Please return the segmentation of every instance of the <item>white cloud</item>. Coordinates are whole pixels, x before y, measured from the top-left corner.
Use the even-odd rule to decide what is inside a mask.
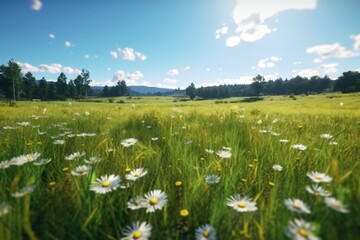
[[[164,82],[175,83],[177,82],[177,79],[167,78],[166,79],[165,77]]]
[[[297,65],[299,65],[303,63],[300,61],[296,61],[292,64]]]
[[[279,57],[273,56],[269,58],[265,58],[260,60],[259,61],[257,66],[260,68],[270,68],[275,66],[275,62],[279,61],[282,59]]]
[[[314,69],[301,69],[303,70],[296,71],[294,75],[293,76],[293,77],[300,76],[306,78],[311,78],[313,76],[319,76],[320,74],[320,72],[318,70]]]
[[[31,8],[36,11],[42,10],[41,9],[43,4],[42,3],[40,0],[32,0]]]
[[[351,57],[358,56],[360,55],[360,53],[357,53],[346,50],[345,48],[338,43],[333,44],[317,45],[306,49],[306,53],[311,54],[315,54],[319,56],[313,60],[315,63],[319,63],[326,59],[331,57],[342,58],[347,58]]]
[[[127,75],[127,79],[131,81],[136,81],[140,79],[144,76],[140,71],[136,71],[132,73],[128,73]]]
[[[168,85],[160,83],[158,83],[157,82],[156,87],[170,89],[176,89],[177,87],[176,86]]]
[[[68,41],[65,41],[64,44],[65,47],[71,47],[72,45],[72,43]]]
[[[251,42],[257,41],[263,38],[265,35],[277,30],[276,28],[271,29],[265,24],[265,20],[268,19],[281,12],[289,10],[297,10],[314,9],[316,6],[316,0],[291,0],[293,1],[285,0],[238,0],[236,5],[233,11],[233,19],[235,24],[237,25],[236,32],[238,32],[241,40]],[[237,42],[235,46],[240,43],[240,38]]]
[[[339,65],[336,63],[332,63],[330,64],[322,64],[320,67],[320,68],[324,74],[329,74],[334,73],[338,71],[337,66]]]
[[[122,70],[119,70],[115,72],[112,78],[112,81],[115,82],[121,81],[124,80],[126,81],[127,85],[132,85],[137,84],[136,80],[137,81],[144,77],[144,76],[140,71],[136,71],[132,73],[126,73],[126,72]]]
[[[85,59],[89,59],[91,57],[87,54],[85,54],[84,57]]]
[[[34,66],[28,63],[26,63],[18,62],[18,63],[22,70],[22,72],[30,72],[34,73],[41,72],[45,72],[54,74],[58,74],[62,72],[69,74],[80,74],[81,72],[80,70],[69,67],[64,67],[60,64],[54,63],[56,64],[41,64],[38,66]]]
[[[110,56],[111,54],[112,58],[117,59],[118,57],[118,55],[116,51],[110,51]]]
[[[206,68],[206,71],[209,72],[210,72],[210,68]]]
[[[179,70],[177,69],[170,69],[167,73],[168,75],[173,76],[178,76],[179,74]]]
[[[49,38],[54,39],[55,39],[55,35],[51,33],[49,34]]]
[[[228,28],[224,22],[223,26],[215,31],[215,38],[218,39],[223,35],[227,34],[228,32]]]
[[[122,57],[122,59],[130,61],[134,61],[136,58],[135,54],[134,49],[130,48],[126,48],[123,50],[119,49],[121,57]]]
[[[140,52],[135,52],[136,58],[137,56],[139,60],[144,61],[147,59],[147,56],[144,55]]]
[[[115,82],[123,80],[126,78],[126,73],[122,70],[117,70],[119,71],[115,72],[112,78],[112,81]]]
[[[187,66],[183,68],[183,71],[189,71],[191,69],[190,66]]]
[[[360,50],[360,34],[356,35],[351,35],[351,38],[355,41],[353,47],[354,50]]]
[[[226,42],[226,46],[229,47],[233,47],[237,46],[240,43],[241,39],[239,36],[234,36],[227,38]]]

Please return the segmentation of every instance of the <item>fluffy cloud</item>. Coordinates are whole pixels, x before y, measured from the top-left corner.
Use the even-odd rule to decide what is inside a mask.
[[[120,81],[125,79],[126,77],[126,73],[122,70],[118,70],[118,71],[114,73],[112,80],[114,82]]]
[[[320,67],[320,68],[324,74],[329,74],[334,73],[338,71],[337,66],[339,65],[336,63],[332,63],[330,64],[322,64]]]
[[[274,56],[272,56],[272,57],[259,60],[258,65],[259,68],[270,68],[275,66],[275,62],[280,61],[281,59],[281,58]]]
[[[140,52],[135,52],[135,54],[138,58],[139,60],[144,61],[147,59],[147,56],[144,55]]]
[[[301,10],[312,9],[316,8],[316,0],[291,0],[293,1],[285,0],[238,0],[236,5],[233,11],[233,20],[236,25],[236,30],[235,30],[238,34],[228,38],[226,42],[226,46],[233,47],[239,44],[241,40],[248,42],[252,42],[257,41],[261,39],[266,35],[272,32],[277,31],[277,28],[270,29],[265,22],[268,19],[281,12],[289,10]],[[221,28],[216,31],[216,36],[221,36]],[[226,28],[226,33],[228,30]]]
[[[187,66],[183,68],[183,71],[189,71],[191,69],[190,66]]]
[[[167,78],[166,79],[165,77],[164,82],[175,83],[177,82],[177,79]]]
[[[240,43],[241,39],[239,36],[234,36],[227,38],[226,42],[226,46],[229,47],[233,47],[237,46]]]
[[[320,71],[316,69],[301,69],[303,70],[295,71],[294,70],[294,74],[293,77],[300,76],[306,78],[311,78],[313,76],[318,76],[320,75]]]
[[[333,44],[317,45],[306,49],[306,53],[311,54],[316,54],[318,57],[313,60],[315,63],[319,63],[326,59],[331,57],[342,58],[347,58],[351,57],[358,56],[360,55],[360,53],[356,53],[351,51],[346,50],[345,48],[338,43]]]
[[[215,31],[215,38],[218,39],[223,35],[227,34],[228,32],[228,28],[224,22],[223,26]]]
[[[113,83],[114,82],[116,82],[120,81],[125,80],[128,85],[132,85],[136,84],[136,80],[137,81],[145,76],[139,71],[136,71],[132,73],[126,73],[126,72],[122,70],[117,70],[119,71],[115,72],[112,78]]]
[[[110,51],[110,55],[115,59],[119,58],[118,57],[118,55],[116,51]]]
[[[72,45],[72,43],[68,41],[65,41],[64,44],[65,47],[71,47]]]
[[[85,54],[84,57],[85,59],[89,59],[91,57],[87,54]]]
[[[178,76],[179,74],[179,70],[177,69],[170,69],[167,73],[168,75],[173,76]]]
[[[39,0],[32,0],[31,8],[36,11],[38,11],[42,9],[42,5],[43,5],[41,1]]]
[[[329,64],[323,64],[315,68],[310,68],[299,70],[293,70],[293,77],[298,76],[309,78],[313,77],[314,76],[328,75],[334,73],[336,73],[338,70],[338,64],[336,63],[331,63]]]
[[[34,73],[41,72],[45,72],[54,74],[58,74],[62,72],[69,74],[80,74],[81,72],[80,70],[69,67],[64,67],[60,64],[41,64],[38,66],[34,66],[28,63],[26,63],[18,62],[18,63],[22,70],[22,72],[30,72]]]
[[[353,47],[354,50],[360,50],[360,34],[356,35],[351,35],[351,38],[355,41]]]
[[[51,33],[49,34],[49,38],[54,39],[55,39],[55,35]]]

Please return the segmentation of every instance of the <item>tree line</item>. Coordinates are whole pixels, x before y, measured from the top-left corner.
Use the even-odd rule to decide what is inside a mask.
[[[340,92],[345,93],[360,92],[360,72],[354,71],[349,71],[344,73],[335,80],[332,80],[327,76],[322,77],[316,76],[309,78],[298,76],[296,76],[290,79],[282,79],[280,76],[278,79],[274,80],[265,81],[264,77],[260,75],[254,77],[251,84],[243,84],[225,85],[206,87],[195,88],[195,86],[192,82],[186,89],[186,95],[193,99],[197,96],[206,99],[214,99],[247,96],[256,96],[257,99],[261,95],[288,95],[292,94],[296,95],[303,94],[315,94],[327,92]]]
[[[68,98],[77,99],[85,98],[92,95],[93,91],[90,85],[92,81],[90,78],[90,72],[83,68],[81,72],[75,79],[68,80],[67,76],[62,71],[55,82],[51,81],[47,81],[44,77],[38,81],[30,71],[25,74],[22,74],[20,66],[14,61],[10,60],[7,65],[0,65],[0,99],[4,98],[16,100],[31,100],[35,99],[44,100],[64,100]],[[109,87],[105,86],[100,94],[105,97],[124,96],[130,93],[125,81],[119,81],[116,86]]]

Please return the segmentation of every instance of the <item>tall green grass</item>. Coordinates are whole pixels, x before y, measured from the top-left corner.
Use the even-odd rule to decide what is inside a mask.
[[[268,97],[263,102],[251,103],[225,103],[217,104],[213,101],[174,102],[169,98],[124,99],[125,104],[64,102],[38,103],[21,102],[15,107],[0,106],[0,162],[23,154],[39,152],[42,158],[51,158],[51,162],[45,165],[37,166],[29,163],[0,170],[0,203],[5,202],[11,205],[9,213],[0,217],[0,239],[118,239],[123,236],[123,228],[135,221],[148,221],[153,227],[151,239],[195,239],[195,230],[202,224],[208,223],[216,228],[218,239],[286,239],[284,231],[290,219],[302,218],[316,226],[315,234],[323,239],[357,239],[359,234],[360,218],[359,164],[360,148],[359,144],[360,128],[359,96],[300,96],[296,101],[283,97]],[[89,186],[96,178],[106,174],[117,174],[125,181],[126,168],[136,169],[142,167],[148,170],[148,174],[138,180],[129,188],[121,189],[102,195],[89,190]],[[349,214],[340,213],[328,208],[321,197],[312,196],[304,188],[312,184],[306,173],[310,171],[323,172],[332,177],[334,181],[322,185],[349,208]],[[126,203],[133,197],[144,194],[155,189],[161,189],[169,196],[165,208],[154,213],[146,213],[145,209],[129,210]],[[238,193],[251,197],[256,201],[258,208],[256,212],[240,213],[226,206],[226,199]],[[289,211],[284,204],[284,199],[298,198],[309,204],[312,214],[302,215]],[[80,177],[72,176],[71,171],[93,155],[103,160],[94,165],[90,174]],[[36,185],[35,191],[21,198],[15,198],[10,195],[20,188],[32,184]],[[223,159],[215,154],[206,153],[205,149],[222,150],[223,146],[231,148],[231,159]],[[205,182],[205,176],[215,173],[222,178],[218,184],[210,185]],[[84,150],[86,156],[74,161],[64,160],[67,155]],[[127,138],[135,138],[139,140],[134,146],[125,149],[120,142]],[[302,144],[308,147],[305,151],[293,149],[292,144]],[[190,215],[184,218],[179,215],[180,209],[187,209]],[[273,164],[280,164],[284,169],[280,172],[272,170]],[[319,136],[325,133],[333,135],[333,139],[324,139]],[[69,136],[82,133],[95,133],[95,136]],[[56,139],[65,141],[64,145],[54,145]],[[20,126],[19,122],[30,122],[29,126]],[[281,143],[279,139],[288,139],[289,143]],[[338,145],[330,145],[329,141],[336,141]],[[175,186],[175,181],[181,181],[181,186]],[[3,127],[17,127],[14,129],[7,129]],[[276,137],[272,133],[280,133]],[[47,133],[42,135],[38,131]]]

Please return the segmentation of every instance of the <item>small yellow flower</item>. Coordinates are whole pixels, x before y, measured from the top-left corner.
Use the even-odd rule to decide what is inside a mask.
[[[48,184],[50,188],[55,188],[56,184],[56,182],[52,181],[54,182],[51,182]]]
[[[182,184],[182,182],[180,181],[176,181],[175,184],[176,187],[180,187]]]
[[[255,166],[252,164],[248,164],[248,167],[253,168]]]
[[[131,172],[131,168],[128,167],[125,169],[125,173],[128,174]]]
[[[275,183],[270,181],[269,183],[268,183],[270,187],[274,187],[275,185]]]
[[[37,145],[42,145],[42,142],[38,141],[40,142],[37,142]]]
[[[69,170],[69,168],[67,167],[65,167],[61,170],[64,172],[68,172]]]
[[[180,216],[182,217],[186,217],[190,214],[189,213],[187,209],[184,209],[180,210]]]
[[[246,183],[248,181],[245,179],[241,179],[242,182]]]

